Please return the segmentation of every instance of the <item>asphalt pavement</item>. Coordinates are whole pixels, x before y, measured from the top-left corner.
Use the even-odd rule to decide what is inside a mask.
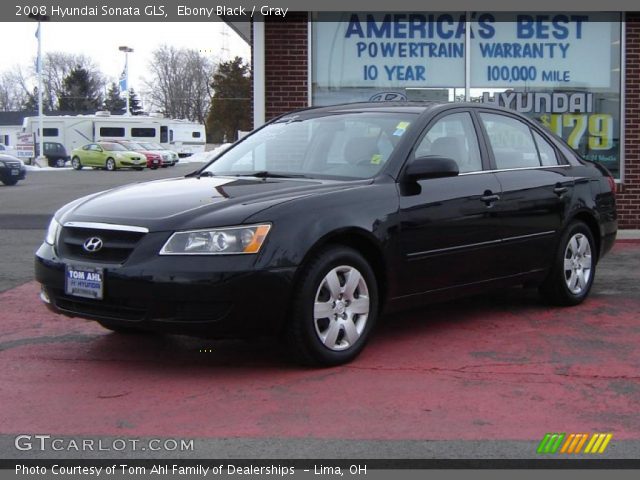
[[[0,285],[0,292],[33,279],[33,255],[44,238],[44,232],[50,219],[57,209],[69,202],[80,197],[126,184],[180,176],[190,173],[203,164],[197,163],[179,163],[175,166],[154,170],[146,169],[142,171],[120,170],[114,172],[86,169],[75,171],[68,168],[62,169],[38,171],[29,171],[26,179],[11,187],[0,184]]]
[[[0,187],[0,325],[0,458],[112,458],[116,457],[277,458],[538,458],[536,447],[546,432],[588,433],[611,432],[614,440],[600,458],[638,458],[640,454],[640,324],[640,242],[620,242],[599,265],[591,298],[578,307],[561,309],[542,305],[534,291],[519,289],[432,306],[384,319],[363,355],[347,366],[315,370],[292,366],[282,356],[277,344],[267,339],[250,341],[212,341],[179,336],[146,335],[123,336],[107,332],[95,323],[53,315],[38,301],[38,286],[33,280],[33,253],[42,240],[47,221],[56,209],[74,198],[125,183],[177,176],[194,170],[194,164],[156,171],[132,172],[71,171],[35,172],[15,187]],[[46,434],[60,439],[63,446],[76,439],[103,440],[106,446],[120,439],[194,439],[193,451],[88,451],[16,448],[16,435]]]

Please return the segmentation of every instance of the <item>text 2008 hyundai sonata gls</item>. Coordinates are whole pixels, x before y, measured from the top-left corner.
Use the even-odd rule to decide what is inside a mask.
[[[612,247],[617,229],[613,180],[604,168],[584,160],[536,124],[513,112],[477,104],[355,104],[304,110],[282,116],[242,140],[199,171],[186,177],[125,186],[76,200],[57,211],[36,257],[36,277],[43,287],[42,298],[57,312],[93,319],[112,330],[149,330],[219,337],[265,334],[280,335],[297,358],[308,363],[330,365],[350,361],[363,349],[381,311],[493,288],[522,284],[538,285],[545,298],[562,305],[576,305],[590,293],[598,260]]]

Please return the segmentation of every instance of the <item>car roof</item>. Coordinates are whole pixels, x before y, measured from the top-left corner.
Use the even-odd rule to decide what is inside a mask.
[[[373,111],[371,112],[397,113],[410,112],[420,114],[430,110],[437,110],[449,108],[462,108],[487,109],[505,112],[514,113],[514,111],[506,108],[486,103],[472,102],[423,101],[392,101],[388,102],[362,102],[348,103],[326,106],[313,107],[297,110],[297,112],[331,113]]]

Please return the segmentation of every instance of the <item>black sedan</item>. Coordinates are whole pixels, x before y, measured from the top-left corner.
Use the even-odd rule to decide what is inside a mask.
[[[4,185],[11,186],[15,185],[20,180],[24,180],[26,177],[26,169],[23,162],[19,159],[11,155],[4,154],[0,154],[0,180]]]
[[[44,242],[36,254],[36,278],[42,285],[41,298],[56,312],[93,319],[114,331],[156,331],[218,337],[270,334],[282,338],[296,358],[308,364],[334,365],[349,361],[362,350],[380,314],[432,301],[516,285],[538,286],[544,298],[561,306],[581,303],[591,290],[598,260],[613,246],[617,230],[614,181],[604,167],[584,160],[539,125],[511,111],[477,104],[407,103],[345,105],[301,110],[279,117],[232,146],[204,168],[185,177],[132,185],[81,198],[61,208],[52,220]]]

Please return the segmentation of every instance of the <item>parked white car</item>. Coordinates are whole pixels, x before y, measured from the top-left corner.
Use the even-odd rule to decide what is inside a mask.
[[[1,143],[0,144],[0,154],[13,155],[11,156],[17,157],[17,151],[16,149]]]

